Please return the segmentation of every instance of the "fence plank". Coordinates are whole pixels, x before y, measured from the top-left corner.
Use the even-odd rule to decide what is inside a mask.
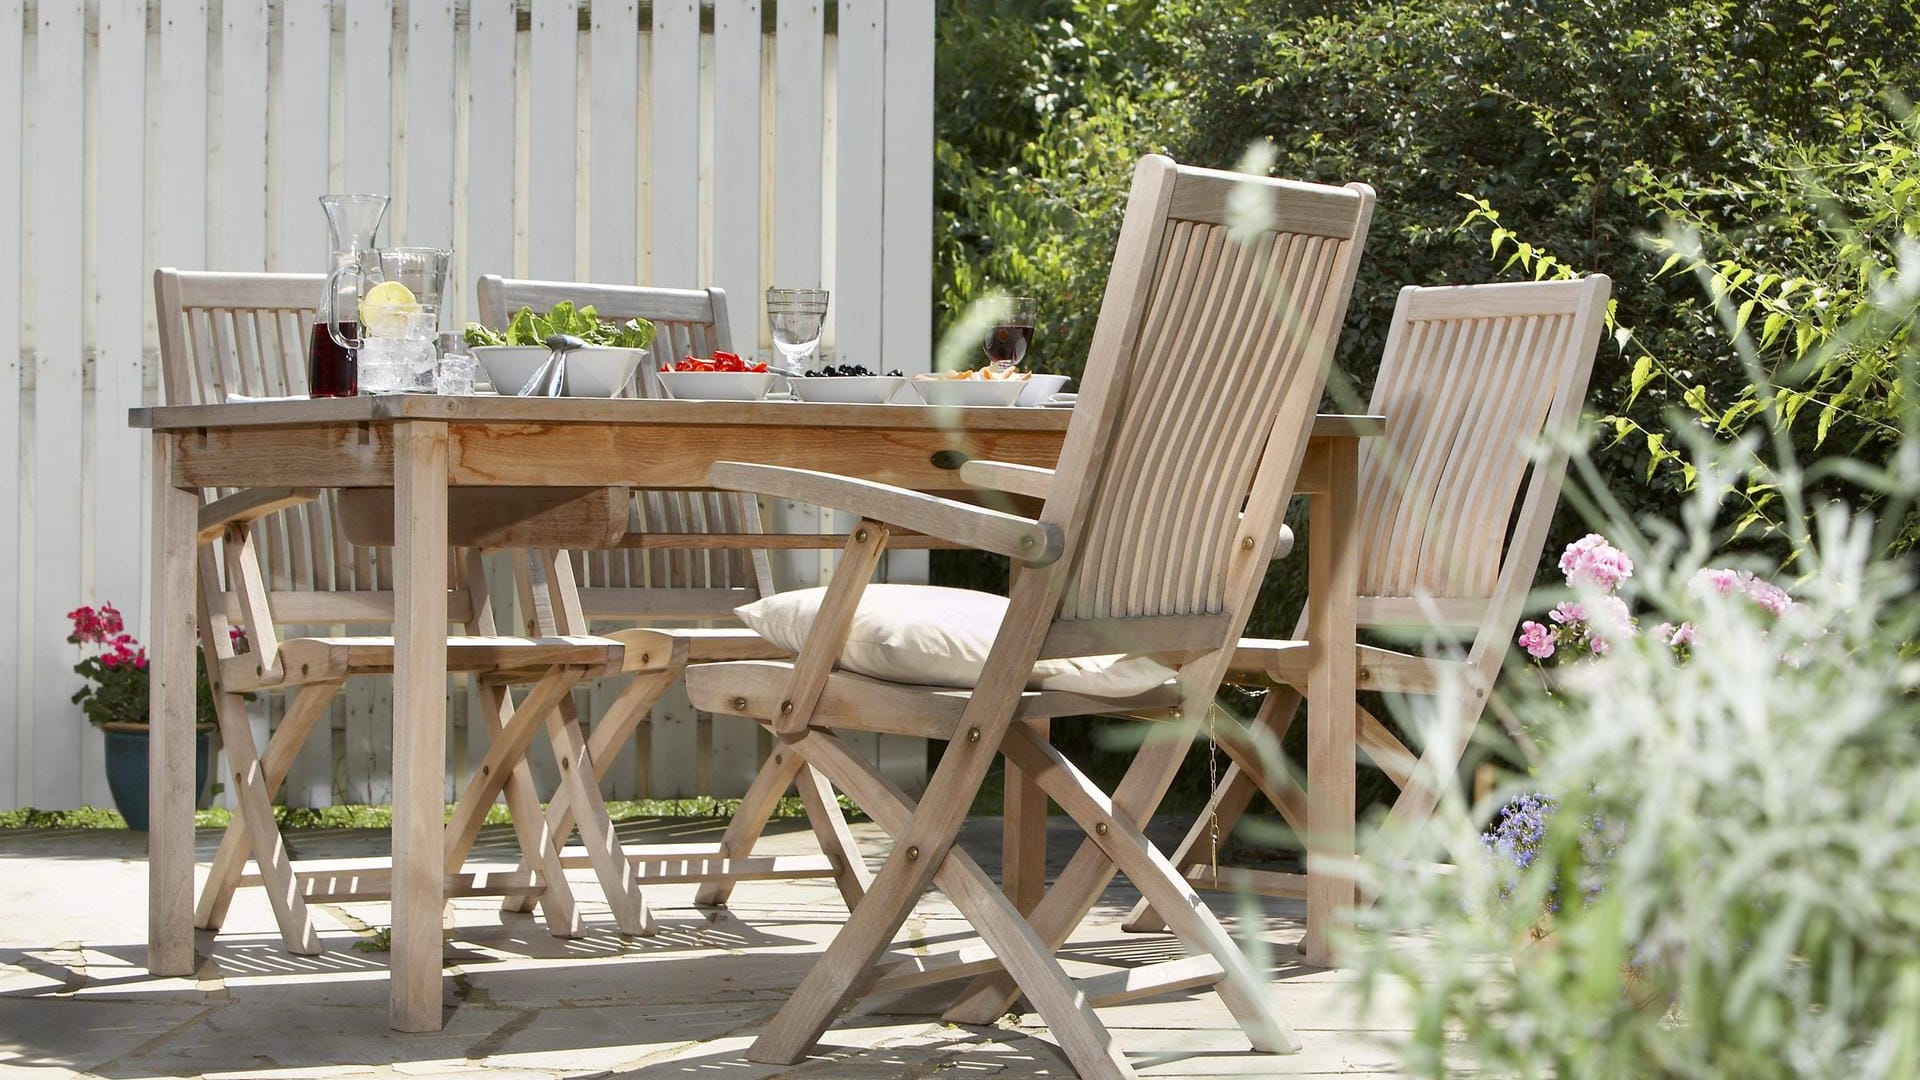
[[[636,0],[600,0],[590,6],[591,104],[589,187],[591,230],[587,238],[590,276],[595,282],[628,283],[637,281],[638,73],[637,61],[638,7]]]
[[[25,155],[7,150],[22,147],[24,82],[24,6],[22,0],[0,0],[0,251],[19,253],[22,241],[22,170]],[[0,590],[0,688],[0,705],[11,713],[0,725],[0,747],[10,752],[11,763],[0,767],[0,807],[22,806],[31,792],[33,768],[32,726],[22,720],[32,714],[19,661],[15,629],[19,624],[19,588]],[[0,258],[0,508],[20,508],[22,463],[20,459],[21,389],[21,259]],[[0,512],[0,574],[17,583],[31,576],[21,562],[24,514]]]
[[[389,194],[394,190],[391,172],[391,46],[393,19],[393,0],[345,0],[344,136],[345,158],[343,165],[344,182],[349,192]]]
[[[407,0],[408,30],[406,53],[406,127],[404,132],[406,189],[404,232],[400,234],[409,246],[453,247],[455,42],[453,0]],[[452,325],[449,317],[442,325]]]
[[[328,191],[330,110],[330,0],[283,0],[278,77],[279,108],[277,269],[289,272],[318,272],[329,269],[323,218],[317,200]]]
[[[268,59],[268,14],[265,0],[223,0],[222,9],[220,116],[220,185],[216,200],[220,212],[210,221],[218,236],[216,265],[223,270],[262,270],[266,268]]]
[[[35,104],[35,250],[30,257],[36,282],[34,432],[34,557],[30,635],[34,645],[34,766],[32,798],[37,806],[66,808],[77,805],[81,796],[81,726],[72,714],[69,698],[78,684],[71,670],[75,658],[62,633],[67,613],[82,601],[81,524],[81,456],[73,445],[75,433],[82,430],[83,267],[84,99],[70,84],[85,60],[85,16],[82,0],[40,0],[38,11]]]
[[[576,226],[578,14],[576,0],[532,0],[530,97],[529,270],[535,278],[567,280],[576,276]]]
[[[159,96],[157,103],[160,119],[158,214],[159,218],[159,264],[184,269],[206,268],[208,128],[204,103],[207,97],[208,32],[206,0],[169,0],[161,11]]]
[[[127,423],[127,410],[142,404],[144,328],[148,281],[144,266],[147,30],[145,0],[100,0],[98,40],[98,102],[95,292],[96,297],[93,430],[94,596],[118,605],[130,627],[140,628],[144,602],[142,544],[146,490],[139,465],[146,443]],[[99,795],[88,793],[86,802],[98,806]]]
[[[884,145],[882,255],[882,343],[892,365],[911,373],[931,370],[932,302],[929,278],[933,257],[933,135],[935,23],[934,0],[890,0],[886,29]]]
[[[902,85],[931,107],[932,5],[914,0],[853,0],[839,12],[847,40],[829,39],[824,0],[797,0],[779,13],[775,42],[761,34],[765,0],[715,0],[709,38],[695,0],[668,0],[639,26],[640,0],[602,0],[583,35],[577,0],[536,0],[528,29],[515,28],[515,0],[409,0],[403,42],[394,41],[392,0],[226,0],[209,35],[207,0],[54,0],[28,24],[25,0],[0,0],[12,18],[0,34],[0,198],[0,242],[23,255],[0,263],[0,414],[0,506],[17,511],[0,525],[0,568],[27,582],[27,611],[0,597],[0,676],[17,688],[0,739],[15,761],[0,770],[0,807],[33,799],[36,776],[44,804],[104,801],[95,751],[64,693],[71,660],[63,643],[12,629],[59,621],[87,590],[138,619],[144,561],[123,556],[145,542],[138,449],[122,417],[140,397],[151,265],[316,271],[327,261],[316,197],[329,190],[369,190],[397,196],[386,243],[456,243],[464,287],[477,272],[720,285],[728,290],[736,345],[751,350],[763,341],[762,285],[833,285],[839,354],[866,363],[876,333],[889,363],[898,304],[925,312],[931,238],[912,261],[893,259],[895,237],[929,228],[931,134],[922,129],[927,196],[898,216],[894,160],[915,122],[895,105]],[[761,751],[758,731],[729,717],[700,717],[677,691],[618,761],[606,789],[619,794],[735,794]],[[359,680],[289,776],[289,802],[387,799],[392,720],[385,680]],[[911,65],[895,63],[897,6],[927,39]],[[448,743],[454,776],[485,746],[484,733],[473,725]],[[911,771],[911,747],[870,747],[889,768]],[[21,346],[33,347],[38,394],[22,394]],[[37,301],[21,312],[24,270],[41,282]],[[97,54],[79,5],[98,10]],[[89,398],[80,377],[89,351],[96,367]],[[811,508],[794,508],[789,519],[819,526]],[[612,694],[582,690],[596,714]],[[536,771],[550,785],[554,768],[544,751]],[[47,774],[47,755],[61,759],[64,778]],[[22,478],[21,437],[35,470]],[[30,220],[21,197],[36,191]]]
[[[699,286],[700,41],[700,11],[696,0],[655,0],[652,6],[651,95],[653,144],[650,205],[651,267],[648,279],[651,284],[678,287]]]
[[[933,339],[931,271],[933,256],[933,129],[935,49],[935,0],[889,0],[885,31],[884,154],[881,238],[881,347],[889,365],[910,374],[931,370]],[[924,741],[897,736],[882,736],[880,765],[888,777],[908,788],[924,780],[926,767]],[[925,582],[930,574],[927,552],[894,552],[887,555],[886,580],[901,582]]]
[[[817,288],[822,281],[823,103],[824,28],[822,7],[818,0],[798,0],[777,5],[774,51],[775,101],[773,156],[772,285],[784,288]],[[774,561],[784,588],[818,584],[824,556],[812,551],[777,552]],[[818,508],[782,501],[776,504],[775,526],[782,531],[811,532],[822,528]]]
[[[714,15],[712,281],[727,293],[732,338],[737,352],[751,352],[761,338],[761,142],[762,18],[760,0],[716,0]]]
[[[514,0],[471,0],[469,33],[467,202],[466,211],[467,284],[482,274],[515,275],[514,229],[516,41]]]
[[[836,310],[835,344],[840,363],[862,364],[881,372],[891,366],[882,354],[882,240],[886,6],[883,0],[842,0],[839,5],[836,126],[835,279],[833,305]]]
[[[800,0],[778,5],[775,45],[775,103],[774,175],[778,178],[774,193],[773,250],[774,285],[793,288],[818,287],[822,277],[822,168],[824,23],[820,0]]]

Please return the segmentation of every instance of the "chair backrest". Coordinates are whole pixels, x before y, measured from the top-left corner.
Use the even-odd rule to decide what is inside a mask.
[[[761,550],[678,549],[576,552],[572,562],[587,617],[637,620],[683,617],[732,619],[732,608],[773,592],[770,558]],[[562,300],[592,306],[603,320],[649,319],[657,333],[651,363],[643,364],[639,383],[643,396],[661,397],[655,368],[659,362],[690,354],[704,356],[731,348],[725,294],[718,288],[692,290],[577,282],[518,280],[489,275],[479,278],[477,296],[482,322],[496,328],[505,326],[512,312],[526,305],[543,312]],[[697,492],[646,491],[636,493],[631,528],[636,534],[760,532],[758,504],[750,497]]]
[[[163,397],[166,404],[222,403],[234,395],[274,396],[308,392],[307,347],[325,277],[319,274],[193,272],[162,268],[155,275]],[[284,623],[391,622],[392,601],[386,550],[349,545],[339,528],[337,508],[330,492],[318,501],[273,514],[258,525],[260,558],[276,621]]]
[[[1061,529],[1066,544],[1053,652],[1106,643],[1160,653],[1217,651],[1238,637],[1267,563],[1302,459],[1350,295],[1374,202],[1366,185],[1325,186],[1180,166],[1152,155],[1138,165],[1079,399],[1043,518]],[[1106,623],[1114,633],[1061,633],[1077,624]]]
[[[1599,275],[1575,281],[1404,288],[1398,299],[1369,409],[1388,418],[1386,436],[1362,448],[1359,505],[1361,619],[1375,625],[1440,622],[1471,629],[1493,621],[1500,639],[1511,637],[1512,610],[1530,585],[1564,478],[1567,438],[1578,424],[1602,328],[1611,282]],[[1531,464],[1531,478],[1518,521],[1515,507]],[[1546,456],[1534,465],[1531,451],[1546,436]]]

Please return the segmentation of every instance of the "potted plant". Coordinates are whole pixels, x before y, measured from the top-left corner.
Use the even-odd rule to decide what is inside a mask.
[[[130,829],[144,832],[148,826],[149,697],[150,677],[147,653],[125,628],[122,616],[110,603],[96,608],[83,606],[69,613],[72,629],[67,640],[81,649],[83,656],[73,669],[86,682],[71,698],[104,733],[107,779],[116,806]],[[196,692],[196,792],[205,792],[210,766],[213,698],[203,658],[197,656]]]

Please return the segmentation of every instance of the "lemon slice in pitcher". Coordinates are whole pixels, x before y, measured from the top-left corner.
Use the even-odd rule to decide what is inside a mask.
[[[377,337],[402,337],[407,329],[404,311],[398,309],[416,304],[416,297],[404,284],[396,281],[386,281],[373,286],[361,300],[359,306],[359,315],[363,334]]]

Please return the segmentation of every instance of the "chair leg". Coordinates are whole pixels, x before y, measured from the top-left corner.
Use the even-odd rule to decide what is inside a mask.
[[[1038,783],[1009,761],[1005,771],[1002,841],[1002,888],[1022,913],[1031,913],[1046,889],[1046,872],[1048,799]],[[1040,719],[1025,722],[1027,727],[1044,738],[1049,734],[1049,720]]]
[[[645,936],[655,933],[654,922],[639,889],[634,882],[602,798],[592,760],[569,693],[548,713],[548,724],[561,776],[561,787],[569,792],[576,825],[619,929],[626,935]],[[555,851],[564,846],[567,834],[548,831],[548,839]]]
[[[323,715],[342,684],[337,680],[307,685],[300,689],[270,739],[263,762],[268,800],[278,793],[295,758],[308,739],[318,719]],[[195,925],[203,930],[218,930],[222,925],[251,850],[248,828],[243,815],[235,814],[226,829],[203,888],[197,909]]]
[[[756,775],[724,833],[719,846],[719,855],[724,858],[745,857],[749,855],[781,798],[793,783],[805,761],[788,744],[776,742],[771,753]],[[728,878],[703,883],[695,893],[694,904],[704,906],[720,906],[727,902],[735,883]]]
[[[1195,736],[1199,711],[1212,706],[1211,700],[1189,702],[1183,709],[1184,722],[1170,729],[1143,745],[1113,794],[1112,803],[1117,813],[1136,825],[1141,825],[1162,800]],[[1057,949],[1088,914],[1118,869],[1091,839],[1086,839],[1029,917],[1037,935],[1051,947]],[[976,978],[943,1016],[949,1022],[965,1024],[989,1024],[1009,1010],[1017,998],[1020,990],[1006,973],[996,973]]]
[[[636,675],[592,730],[587,746],[587,755],[592,761],[596,782],[605,776],[615,756],[660,696],[680,675],[682,669],[674,668],[658,672],[643,672]],[[575,808],[569,787],[564,785],[554,795],[546,811],[547,832],[557,849],[573,831]],[[531,912],[536,898],[531,895],[514,895],[504,899],[501,910],[505,912]],[[531,868],[523,855],[520,870],[525,871]]]
[[[290,952],[300,955],[316,955],[323,950],[297,886],[284,841],[274,821],[265,770],[257,754],[242,697],[216,690],[213,695],[223,746],[233,770],[231,776],[239,806],[239,812],[284,943]]]
[[[1222,781],[1182,842],[1172,861],[1181,873],[1202,862],[1205,844],[1216,831],[1220,837],[1230,836],[1260,786],[1251,774],[1237,762],[1230,764]],[[1301,700],[1298,691],[1279,686],[1269,692],[1255,718],[1254,727],[1270,730],[1273,745],[1277,747],[1297,716]],[[1166,922],[1143,895],[1121,926],[1126,932],[1155,932],[1166,928]]]
[[[1192,947],[1213,955],[1225,975],[1215,988],[1258,1052],[1295,1053],[1302,1047],[1298,1038],[1273,1007],[1262,978],[1252,968],[1208,907],[1133,822],[1115,812],[1111,800],[1056,750],[1023,726],[1014,726],[1001,750],[1068,812],[1166,919],[1178,937]]]
[[[1079,1077],[1124,1080],[1136,1075],[1087,1001],[1048,948],[1007,897],[961,848],[949,845],[933,881],[948,896],[1005,966],[1057,1039]],[[907,835],[918,807],[871,764],[834,736],[812,730],[796,746],[892,836]],[[794,1049],[789,1042],[778,1042],[783,1022],[807,1003],[804,983],[749,1051],[750,1059],[782,1064],[798,1059],[840,1008],[838,1000],[827,1009],[812,1037]],[[809,982],[836,960],[832,946],[808,975]],[[854,933],[858,910],[833,944],[839,947]],[[878,945],[883,951],[904,919],[904,912]],[[871,958],[850,973],[855,979],[873,963]],[[905,903],[908,912],[918,897],[917,892]],[[879,907],[871,900],[861,910]]]
[[[562,669],[543,675],[517,709],[504,686],[487,686],[479,696],[492,739],[486,755],[457,802],[445,834],[445,865],[448,872],[457,872],[464,863],[489,808],[504,789],[523,859],[542,868],[541,906],[551,933],[564,937],[577,935],[582,929],[555,847],[548,838],[545,816],[541,810],[524,757],[547,712],[555,707],[581,677],[578,670]]]
[[[861,855],[829,782],[816,768],[808,766],[798,772],[795,784],[817,840],[825,853],[839,868],[835,880],[849,911],[857,906],[872,883],[872,875]]]

